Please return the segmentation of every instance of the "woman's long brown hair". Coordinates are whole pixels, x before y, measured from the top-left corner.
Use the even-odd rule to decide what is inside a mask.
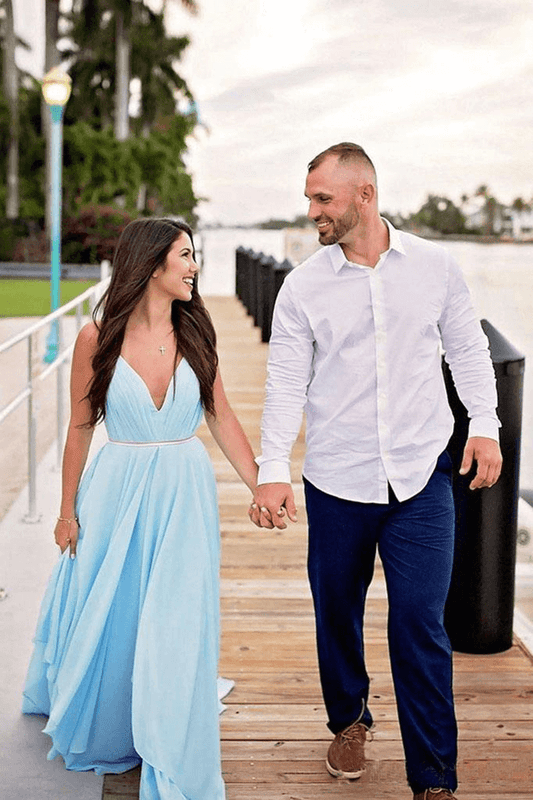
[[[94,310],[93,317],[99,331],[96,351],[92,359],[94,375],[87,394],[91,409],[91,416],[87,424],[91,427],[106,417],[106,397],[121,349],[129,316],[141,298],[154,271],[158,268],[164,268],[168,253],[173,243],[185,232],[192,239],[192,231],[186,223],[165,218],[140,218],[129,223],[120,236],[114,256],[112,277],[108,288]],[[202,405],[207,412],[214,415],[213,387],[218,364],[216,349],[216,336],[210,317],[198,292],[196,275],[191,300],[187,302],[178,300],[173,301],[171,316],[176,342],[176,359],[178,352],[186,359],[198,378]]]

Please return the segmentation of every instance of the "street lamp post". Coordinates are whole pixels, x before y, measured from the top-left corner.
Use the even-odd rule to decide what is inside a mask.
[[[61,218],[62,149],[63,117],[63,111],[71,92],[71,77],[58,68],[54,68],[44,76],[42,83],[42,90],[45,101],[50,108],[51,116],[51,139],[50,178],[51,218],[50,222],[51,290],[51,311],[55,311],[59,307],[60,299]],[[52,322],[47,342],[47,347],[44,359],[47,363],[53,362],[57,356],[59,345],[59,324],[57,319]]]

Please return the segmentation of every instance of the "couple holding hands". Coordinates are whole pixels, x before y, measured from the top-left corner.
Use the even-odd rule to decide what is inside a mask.
[[[218,368],[215,331],[197,289],[192,233],[186,224],[168,219],[136,219],[124,229],[116,249],[111,282],[94,318],[78,335],[72,363],[70,421],[63,462],[62,499],[54,536],[62,552],[42,604],[24,695],[23,712],[47,715],[45,730],[53,742],[49,758],[61,755],[68,769],[120,773],[142,763],[140,800],[223,800],[226,794],[220,766],[217,683],[219,532],[215,482],[211,463],[195,432],[204,415],[215,440],[253,494],[248,515],[259,528],[283,528],[297,517],[290,477],[290,453],[306,412],[306,453],[303,474],[309,531],[308,571],[315,609],[320,676],[332,739],[325,764],[332,776],[355,779],[364,772],[364,745],[373,726],[363,648],[363,613],[377,550],[383,564],[389,600],[389,649],[410,790],[414,800],[446,800],[456,792],[457,731],[452,690],[452,650],[442,622],[453,560],[454,517],[450,459],[445,449],[454,427],[441,372],[442,348],[471,422],[461,472],[472,472],[472,490],[494,485],[501,469],[494,374],[488,348],[459,268],[445,248],[396,229],[378,213],[376,170],[363,148],[351,143],[340,143],[319,154],[309,163],[305,191],[322,248],[288,275],[278,295],[273,321],[262,432],[262,452],[257,460],[227,400]],[[105,419],[109,440],[84,472],[94,426]]]

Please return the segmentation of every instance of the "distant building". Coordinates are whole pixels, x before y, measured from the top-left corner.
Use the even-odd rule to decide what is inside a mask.
[[[498,202],[483,195],[475,195],[472,197],[468,198],[461,203],[460,208],[465,218],[465,226],[466,230],[487,235],[501,235],[504,231],[505,226],[504,215],[505,209]]]
[[[501,233],[516,240],[527,241],[533,241],[533,207],[527,205],[520,209],[509,207],[504,208],[504,228]]]
[[[508,206],[504,206],[491,198],[487,199],[483,194],[464,199],[460,207],[465,217],[465,226],[468,231],[489,235],[501,236],[523,241],[528,240],[533,240],[533,207],[526,205],[519,209]]]

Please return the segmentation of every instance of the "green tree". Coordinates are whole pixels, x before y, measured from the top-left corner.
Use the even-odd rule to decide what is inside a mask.
[[[136,23],[131,29],[132,50],[131,71],[133,76],[139,80],[140,88],[140,96],[137,131],[146,131],[152,128],[158,119],[164,118],[176,113],[176,104],[178,99],[185,98],[192,104],[194,98],[186,82],[176,70],[175,65],[182,57],[190,42],[188,36],[170,37],[166,34],[163,14],[154,12],[144,6],[138,13]]]
[[[155,90],[157,102],[164,102],[163,114],[168,113],[168,97],[174,97],[173,111],[176,105],[175,92],[191,95],[186,85],[175,69],[174,62],[179,60],[189,41],[186,37],[167,37],[164,25],[164,12],[155,13],[141,0],[75,0],[72,13],[68,17],[71,27],[70,34],[76,45],[64,54],[73,61],[71,73],[78,97],[86,101],[91,97],[88,108],[80,109],[74,102],[70,114],[76,118],[87,118],[92,115],[95,123],[103,126],[113,120],[116,139],[123,140],[128,137],[130,129],[129,109],[131,78],[140,80],[144,110],[148,109]],[[182,0],[181,5],[193,13],[198,9],[194,0]],[[152,122],[156,115],[152,112]]]
[[[112,208],[134,217],[138,212],[182,215],[194,224],[197,199],[183,159],[189,137],[198,122],[192,94],[175,67],[189,42],[187,37],[166,37],[162,15],[154,13],[135,0],[136,21],[131,30],[133,72],[141,84],[140,114],[132,122],[132,135],[125,141],[117,140],[113,128],[113,100],[115,88],[114,29],[111,0],[92,0],[92,8],[108,6],[93,25],[98,34],[83,26],[80,15],[82,6],[90,12],[90,0],[78,0],[63,24],[58,18],[58,0],[47,0],[49,52],[55,61],[72,53],[73,94],[65,110],[63,165],[63,226],[68,235],[87,220],[88,208]],[[18,101],[21,140],[25,143],[19,154],[20,217],[35,220],[35,234],[43,221],[47,182],[45,170],[45,126],[50,115],[46,106],[42,114],[41,83],[26,75],[20,75]],[[0,209],[5,206],[7,191],[7,151],[12,129],[10,111],[4,92],[0,84]],[[45,237],[34,236],[36,246],[25,250],[46,257]],[[3,257],[9,258],[6,235],[2,232]],[[63,49],[60,55],[58,48],[59,29],[66,34],[59,44]],[[189,110],[180,113],[179,104],[185,101]],[[96,228],[91,241],[100,233]]]
[[[511,204],[511,208],[519,212],[525,211],[530,209],[530,205],[524,201],[522,197],[516,197]]]
[[[429,195],[426,201],[418,212],[412,216],[410,221],[416,224],[424,226],[443,234],[454,234],[463,233],[465,229],[465,219],[462,213],[450,199],[441,196]]]

